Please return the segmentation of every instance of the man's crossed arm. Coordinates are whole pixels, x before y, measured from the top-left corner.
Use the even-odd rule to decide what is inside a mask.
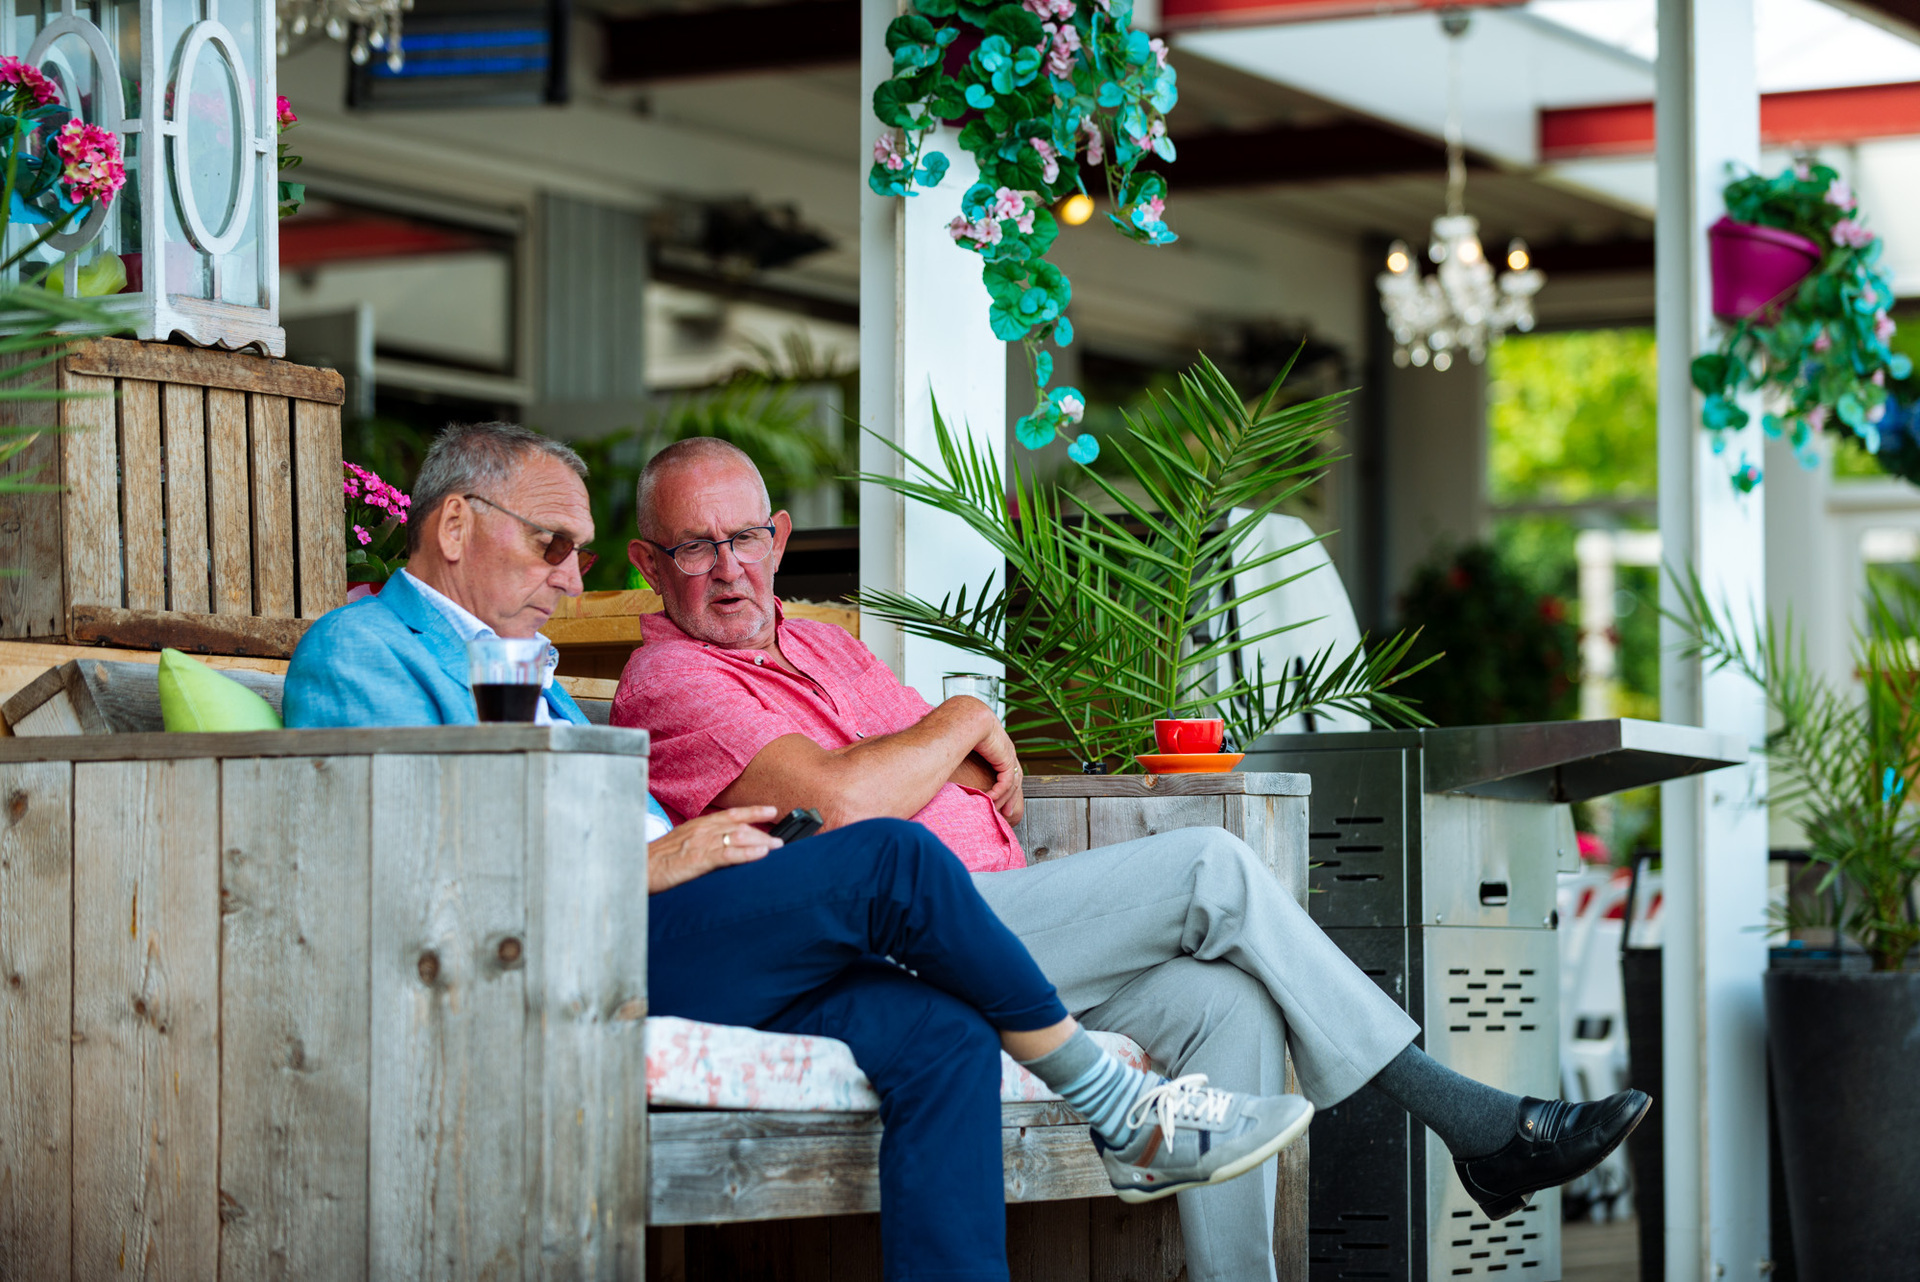
[[[1021,773],[1012,743],[991,711],[977,699],[961,695],[941,703],[915,725],[899,732],[863,739],[842,749],[827,750],[802,734],[783,735],[759,751],[739,777],[714,799],[714,806],[774,805],[782,814],[795,807],[817,807],[829,828],[877,817],[909,818],[923,808],[945,783],[952,782],[986,791],[1007,822],[1018,823],[1023,812]]]

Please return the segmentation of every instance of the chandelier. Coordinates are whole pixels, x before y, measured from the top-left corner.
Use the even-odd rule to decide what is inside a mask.
[[[1479,237],[1479,221],[1464,211],[1466,171],[1459,104],[1459,39],[1469,27],[1467,15],[1449,10],[1440,19],[1449,38],[1448,109],[1445,128],[1448,168],[1447,213],[1433,220],[1427,255],[1436,269],[1423,278],[1405,241],[1396,239],[1389,248],[1385,271],[1376,278],[1382,305],[1395,343],[1394,360],[1399,367],[1431,365],[1444,372],[1462,351],[1475,363],[1483,362],[1489,343],[1510,329],[1528,332],[1534,325],[1532,299],[1544,283],[1544,274],[1532,268],[1526,243],[1517,237],[1508,244],[1505,270],[1497,279]]]
[[[278,54],[286,56],[296,41],[300,41],[313,32],[322,32],[334,41],[347,42],[351,36],[350,55],[355,65],[365,65],[376,52],[383,52],[389,69],[398,72],[405,63],[401,47],[401,15],[413,8],[413,0],[278,0]]]

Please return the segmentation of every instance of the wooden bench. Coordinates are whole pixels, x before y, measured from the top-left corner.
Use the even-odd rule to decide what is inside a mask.
[[[95,1277],[129,1264],[184,1277],[640,1276],[650,1236],[657,1275],[701,1282],[684,1228],[875,1211],[880,1124],[873,1114],[652,1111],[644,1105],[645,860],[631,836],[643,828],[645,732],[573,727],[454,727],[220,735],[109,734],[0,741],[0,1026],[10,1030],[0,1082],[0,1277]],[[1255,845],[1296,895],[1305,892],[1306,779],[1287,775],[1029,779],[1024,840],[1039,860],[1190,823],[1223,824]],[[1118,1211],[1082,1124],[1063,1104],[1004,1106],[1006,1196],[1012,1204],[1100,1199],[1049,1221],[1050,1263],[1020,1277],[1175,1279],[1181,1264],[1172,1202]],[[1305,1278],[1306,1144],[1282,1155],[1277,1259],[1286,1282]],[[835,1253],[835,1279],[878,1274]]]

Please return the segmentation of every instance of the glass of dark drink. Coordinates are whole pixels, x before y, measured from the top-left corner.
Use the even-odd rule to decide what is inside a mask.
[[[478,637],[468,642],[469,678],[478,718],[480,722],[534,723],[542,696],[548,644],[543,638]]]

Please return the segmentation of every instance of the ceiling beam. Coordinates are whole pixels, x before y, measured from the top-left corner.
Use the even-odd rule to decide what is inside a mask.
[[[1852,142],[1877,137],[1920,135],[1920,82],[1763,94],[1760,102],[1761,138],[1766,146],[1786,146]],[[1540,153],[1543,163],[1601,156],[1652,154],[1654,147],[1654,108],[1651,101],[1543,110],[1539,113]]]
[[[1171,32],[1233,26],[1266,25],[1348,18],[1359,18],[1445,9],[1465,9],[1511,7],[1522,0],[1161,0],[1162,25]]]
[[[1353,120],[1313,126],[1282,126],[1252,130],[1201,133],[1177,137],[1178,157],[1174,164],[1161,167],[1178,190],[1185,192],[1417,174],[1441,178],[1446,170],[1445,148],[1437,141],[1367,121]],[[1470,156],[1470,165],[1482,167]]]

